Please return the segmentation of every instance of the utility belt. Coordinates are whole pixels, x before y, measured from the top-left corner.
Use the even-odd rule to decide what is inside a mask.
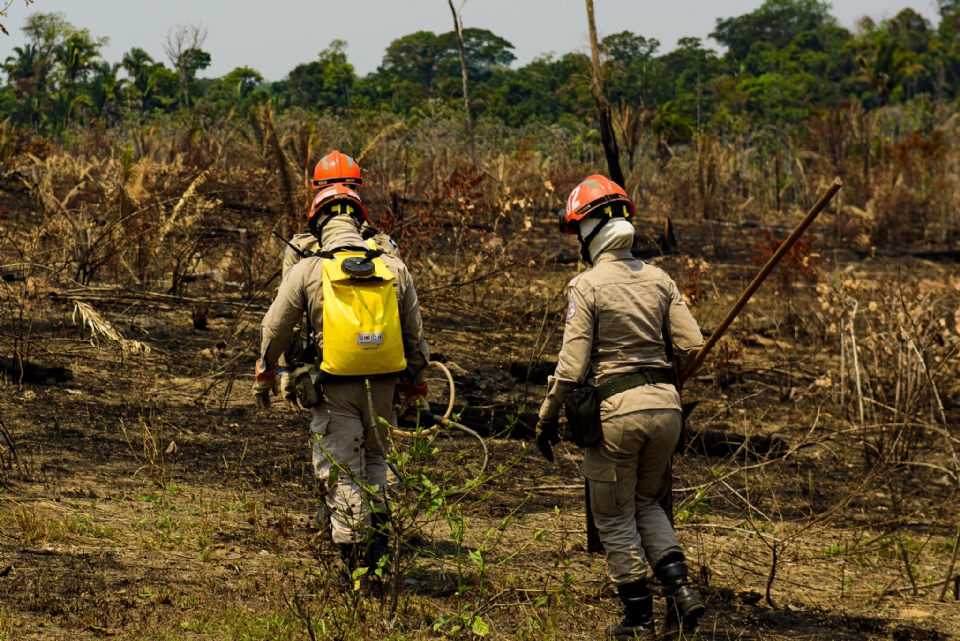
[[[672,370],[661,368],[645,368],[636,372],[611,379],[598,386],[584,385],[577,387],[568,394],[564,402],[567,423],[563,433],[564,440],[569,440],[581,447],[591,447],[601,442],[603,437],[600,413],[600,403],[620,393],[645,385],[663,383],[673,384]]]
[[[391,378],[412,379],[414,374],[409,366],[405,370],[389,373],[364,376],[346,376],[334,375],[317,368],[315,362],[301,364],[291,372],[291,377],[298,400],[301,406],[308,409],[319,405],[323,399],[322,385],[326,383],[333,383]]]
[[[662,368],[646,368],[634,373],[613,378],[596,387],[596,395],[599,403],[621,393],[644,385],[661,383],[672,384],[673,380],[671,370]]]

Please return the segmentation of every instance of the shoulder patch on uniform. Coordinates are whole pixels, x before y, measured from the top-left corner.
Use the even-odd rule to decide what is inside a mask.
[[[569,320],[573,318],[576,312],[576,304],[572,300],[568,302],[568,306],[566,316],[566,320]]]
[[[399,248],[397,244],[392,238],[388,236],[387,239],[389,243],[394,249],[399,250]]]

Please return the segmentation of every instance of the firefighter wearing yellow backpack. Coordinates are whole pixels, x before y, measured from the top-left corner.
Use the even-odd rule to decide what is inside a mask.
[[[352,157],[335,150],[322,158],[316,165],[313,180],[314,190],[321,191],[336,183],[357,191],[364,183],[359,165]],[[301,260],[302,256],[317,254],[320,250],[319,240],[307,228],[293,237],[289,242],[283,257],[282,278],[285,278],[290,269]],[[371,225],[368,219],[363,219],[360,231],[366,245],[372,249],[378,249],[384,254],[400,258],[399,248],[394,240],[384,232]],[[279,381],[279,390],[285,400],[292,408],[297,409],[297,395],[291,376],[292,372],[285,356],[281,356],[278,367]],[[303,341],[299,340],[299,333],[298,338],[290,348],[290,356],[303,347]]]
[[[358,564],[375,565],[386,552],[386,503],[382,497],[388,483],[384,447],[388,442],[385,429],[371,420],[364,380],[371,382],[373,412],[396,425],[394,398],[399,384],[408,400],[427,395],[423,379],[429,356],[418,301],[410,273],[401,260],[369,248],[359,232],[368,215],[357,193],[339,183],[319,190],[310,209],[309,230],[320,242],[320,254],[303,259],[289,270],[261,326],[261,347],[253,393],[257,407],[268,407],[279,361],[304,311],[319,341],[322,401],[312,408],[313,457],[316,476],[324,484],[331,512],[332,537],[351,570]],[[340,472],[330,481],[331,469],[335,464]],[[360,486],[377,488],[377,492],[367,493]]]

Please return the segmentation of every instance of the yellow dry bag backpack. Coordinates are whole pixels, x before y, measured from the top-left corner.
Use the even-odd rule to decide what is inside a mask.
[[[323,257],[322,273],[323,311],[323,341],[321,370],[329,375],[349,377],[401,374],[407,367],[403,346],[398,301],[393,287],[395,278],[376,251],[352,250],[341,250]]]

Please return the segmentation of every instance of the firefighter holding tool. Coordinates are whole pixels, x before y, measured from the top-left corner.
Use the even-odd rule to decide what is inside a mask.
[[[334,150],[319,161],[316,165],[312,184],[316,191],[332,185],[339,184],[354,190],[364,185],[359,165],[352,157]],[[282,265],[282,279],[285,279],[290,269],[305,256],[315,255],[320,249],[319,241],[308,228],[293,237],[287,244]],[[366,245],[383,253],[399,259],[399,248],[390,236],[371,225],[369,219],[363,219],[360,232]],[[296,408],[296,393],[290,377],[291,372],[286,355],[281,355],[278,368],[279,388],[284,398],[292,407]],[[295,341],[290,348],[293,360],[302,355],[302,345]]]
[[[326,488],[331,514],[333,543],[338,544],[347,567],[374,566],[386,553],[386,510],[387,466],[384,459],[388,442],[385,428],[375,420],[375,414],[396,425],[394,398],[399,384],[406,399],[422,398],[427,392],[423,378],[429,355],[413,280],[402,261],[367,245],[360,231],[368,215],[358,195],[346,185],[335,183],[320,189],[315,198],[307,221],[311,233],[318,241],[320,251],[297,262],[287,273],[262,323],[260,358],[257,362],[253,397],[258,407],[268,406],[279,358],[288,345],[302,314],[306,312],[322,361],[317,371],[308,363],[297,370],[294,382],[301,405],[312,408],[313,454],[315,473]]]
[[[662,586],[667,603],[667,627],[693,630],[706,607],[689,584],[684,553],[665,513],[657,501],[682,429],[681,404],[663,336],[670,336],[672,351],[681,369],[692,359],[703,343],[703,336],[672,279],[659,268],[634,258],[630,252],[635,232],[630,219],[636,211],[622,188],[604,176],[592,175],[573,190],[560,217],[561,230],[579,237],[582,259],[593,267],[571,279],[562,348],[539,414],[536,442],[547,459],[553,461],[552,446],[560,440],[559,414],[564,407],[568,420],[563,437],[584,447],[581,471],[588,483],[588,500],[605,552],[610,574],[626,611],[622,623],[606,628],[607,639],[629,639],[654,637],[653,595],[647,585],[647,559]]]

